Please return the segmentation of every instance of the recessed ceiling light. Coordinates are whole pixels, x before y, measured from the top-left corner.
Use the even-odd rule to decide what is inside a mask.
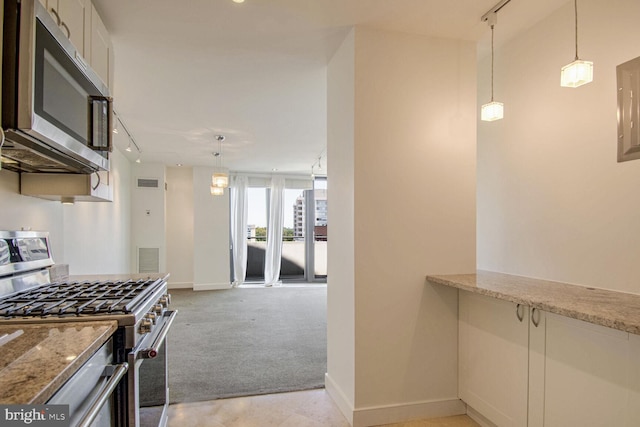
[[[233,2],[238,3],[242,3],[245,1],[243,0],[233,0]]]
[[[181,167],[183,165],[181,163],[177,163],[176,165],[177,167]]]
[[[273,168],[272,171],[278,171],[278,169],[277,168]]]

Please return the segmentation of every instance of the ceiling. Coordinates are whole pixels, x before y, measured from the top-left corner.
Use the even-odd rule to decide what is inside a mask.
[[[141,161],[169,165],[216,166],[216,160],[212,154],[219,149],[214,135],[224,135],[222,165],[234,171],[270,173],[310,173],[312,165],[322,156],[322,166],[326,168],[326,64],[353,25],[363,25],[380,29],[440,37],[478,41],[480,55],[487,49],[489,29],[480,19],[498,0],[249,0],[241,4],[228,0],[192,0],[185,2],[170,0],[93,0],[111,35],[115,51],[115,107],[142,152]],[[569,0],[514,0],[499,11],[495,34],[497,46],[561,6]],[[129,140],[120,131],[115,144],[124,150]],[[137,154],[128,154],[133,161]]]

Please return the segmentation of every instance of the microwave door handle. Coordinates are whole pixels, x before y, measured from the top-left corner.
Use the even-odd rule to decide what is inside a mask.
[[[112,134],[113,100],[111,97],[96,96],[90,96],[91,114],[91,131],[91,141],[90,148],[96,150],[112,152],[113,149]],[[104,139],[106,136],[106,142]]]

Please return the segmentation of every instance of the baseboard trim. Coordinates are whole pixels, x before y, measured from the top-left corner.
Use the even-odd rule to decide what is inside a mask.
[[[325,389],[326,391],[336,404],[349,423],[349,424],[353,425],[353,416],[354,412],[353,407],[353,403],[348,399],[346,395],[330,376],[328,373],[325,373]]]
[[[467,405],[461,400],[456,398],[452,399],[433,400],[387,405],[374,406],[354,409],[353,404],[328,373],[325,373],[325,389],[352,427],[365,427],[404,422],[412,420],[435,418],[467,414]]]
[[[492,423],[492,422],[470,406],[467,406],[467,415],[472,419],[478,423],[481,427],[496,427],[496,424]]]
[[[375,406],[355,409],[353,416],[353,427],[364,427],[404,422],[412,420],[435,418],[466,414],[466,405],[459,398],[451,399],[433,400],[387,405]]]
[[[193,283],[189,282],[168,282],[168,289],[192,289],[193,287]]]
[[[194,284],[193,286],[193,290],[196,291],[217,290],[230,289],[232,284],[228,283],[207,283],[205,284]]]

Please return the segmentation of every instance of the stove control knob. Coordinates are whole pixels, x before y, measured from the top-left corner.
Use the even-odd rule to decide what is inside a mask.
[[[139,333],[141,334],[145,334],[151,332],[152,326],[152,322],[151,320],[147,318],[143,318],[140,323],[139,329]]]
[[[147,312],[144,317],[147,319],[149,319],[154,325],[156,322],[156,314],[153,312]]]
[[[168,307],[168,306],[170,303],[170,295],[168,294],[160,298],[159,303],[164,307]]]
[[[163,312],[164,309],[162,305],[161,304],[157,304],[152,307],[152,311],[156,313],[159,316],[161,316]]]

